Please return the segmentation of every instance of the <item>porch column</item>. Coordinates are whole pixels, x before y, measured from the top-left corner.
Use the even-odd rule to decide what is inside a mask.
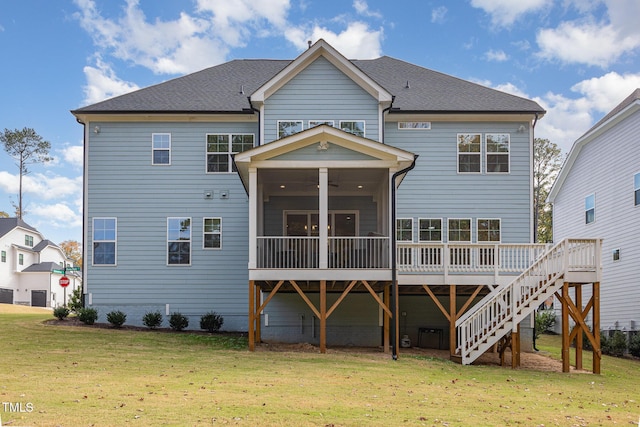
[[[328,168],[320,168],[319,173],[319,246],[318,250],[319,254],[319,269],[328,269],[328,189]]]
[[[249,233],[249,258],[248,269],[254,269],[257,267],[257,217],[258,196],[257,173],[257,168],[249,168],[249,225],[248,229]]]

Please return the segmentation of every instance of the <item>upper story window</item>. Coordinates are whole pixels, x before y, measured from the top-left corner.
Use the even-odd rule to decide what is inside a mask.
[[[320,125],[327,125],[333,127],[334,125],[334,121],[332,120],[309,120],[308,125],[309,123],[309,128],[311,128]]]
[[[236,172],[232,160],[232,154],[245,151],[253,147],[254,143],[254,134],[207,134],[206,137],[207,142],[206,147],[206,168],[207,173],[220,172]]]
[[[220,249],[222,241],[221,242],[222,228],[222,218],[203,218],[203,247],[206,249]]]
[[[152,165],[170,165],[171,161],[171,134],[167,133],[153,133],[152,136]]]
[[[29,247],[33,247],[34,245],[34,240],[33,236],[27,235],[25,235],[25,245]]]
[[[0,260],[2,263],[6,263],[7,255],[6,251],[2,250],[0,254]]]
[[[424,219],[420,218],[419,221],[419,241],[424,242],[442,242],[442,219]]]
[[[397,241],[412,241],[413,239],[412,231],[413,227],[413,218],[396,218],[396,237]]]
[[[595,196],[596,195],[592,194],[585,198],[585,224],[589,224],[594,222],[595,220]]]
[[[277,122],[278,136],[278,140],[285,137],[303,131],[303,120],[278,120]]]
[[[348,132],[361,137],[365,137],[365,120],[356,120],[354,121],[340,121],[339,126],[341,130]]]
[[[486,173],[509,173],[510,134],[485,134],[486,144]]]
[[[634,202],[635,206],[636,206],[640,205],[640,173],[638,173],[634,175]]]
[[[93,265],[116,265],[116,249],[117,237],[116,226],[117,222],[116,218],[93,218]]]
[[[401,130],[430,130],[431,128],[431,122],[398,122],[398,129]]]
[[[190,265],[191,239],[191,218],[184,217],[167,218],[167,265]]]
[[[477,219],[477,231],[478,235],[477,238],[478,242],[501,242],[501,223],[500,219]]]
[[[481,134],[457,134],[458,172],[461,173],[481,173]]]
[[[18,257],[18,264],[20,265],[24,265],[24,256],[23,254],[19,254]]]
[[[448,219],[448,242],[471,242],[471,219]]]

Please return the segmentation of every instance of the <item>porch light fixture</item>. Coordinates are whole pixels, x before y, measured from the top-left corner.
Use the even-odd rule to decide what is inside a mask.
[[[94,128],[94,133],[98,134],[99,132],[100,134],[100,126],[97,126],[97,124]]]
[[[281,189],[285,189],[287,187],[284,185],[285,184],[281,185],[280,186]]]
[[[358,185],[357,187],[358,189],[362,189],[363,187],[363,185]]]
[[[329,148],[329,144],[328,141],[320,141],[317,149],[320,151],[324,151],[328,149]]]

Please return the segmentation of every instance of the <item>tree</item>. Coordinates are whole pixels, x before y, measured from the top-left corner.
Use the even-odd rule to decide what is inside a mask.
[[[547,243],[553,241],[552,228],[552,210],[550,205],[546,201],[549,193],[561,166],[561,150],[556,144],[551,142],[547,139],[539,138],[535,138],[534,143],[534,210],[536,229],[536,242]]]
[[[0,211],[0,218],[8,218],[9,216],[9,214],[3,211]]]
[[[80,243],[74,240],[67,240],[60,243],[59,246],[62,250],[67,258],[72,260],[75,266],[82,267],[83,260],[82,257],[82,248]]]
[[[26,165],[37,163],[46,163],[53,159],[48,155],[51,148],[51,144],[45,140],[32,129],[26,127],[21,130],[17,129],[13,130],[6,129],[0,133],[0,140],[4,145],[5,151],[17,162],[16,165],[19,169],[19,201],[16,210],[16,216],[21,219],[23,215],[23,203],[22,199],[23,187],[23,177],[29,173]]]

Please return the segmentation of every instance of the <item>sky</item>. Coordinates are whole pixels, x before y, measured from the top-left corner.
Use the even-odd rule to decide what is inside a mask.
[[[74,109],[234,59],[294,59],[307,48],[307,42],[323,38],[350,59],[369,59],[385,55],[536,101],[548,112],[535,127],[535,137],[547,138],[568,153],[573,142],[640,85],[640,0],[623,0],[223,0],[0,0],[0,130],[31,128],[51,144],[51,163],[31,165],[23,183],[24,220],[56,244],[66,240],[82,241],[82,155],[83,129],[70,112]],[[18,169],[10,155],[0,150],[0,210],[13,215],[18,201]]]

